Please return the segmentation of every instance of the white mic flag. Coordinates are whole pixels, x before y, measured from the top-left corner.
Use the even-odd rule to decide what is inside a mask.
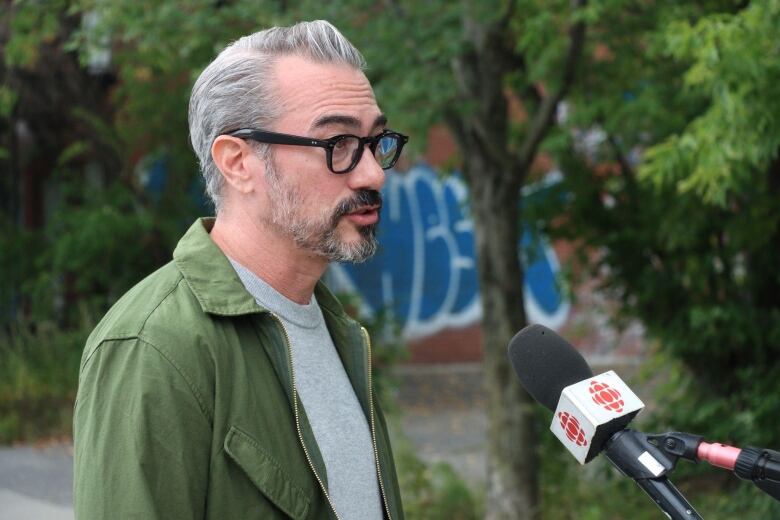
[[[565,387],[562,392],[554,415],[550,429],[582,465],[587,463],[602,450],[606,441],[615,433],[623,429],[645,405],[620,378],[613,370],[604,373]]]

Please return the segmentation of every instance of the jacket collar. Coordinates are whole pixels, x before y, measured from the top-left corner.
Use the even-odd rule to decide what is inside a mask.
[[[211,217],[196,220],[178,243],[173,253],[174,262],[199,302],[203,311],[210,314],[225,316],[234,316],[257,313],[268,312],[260,306],[246,289],[224,253],[219,248],[209,237],[215,219]],[[314,293],[319,305],[336,315],[346,317],[343,307],[321,281],[316,284]]]

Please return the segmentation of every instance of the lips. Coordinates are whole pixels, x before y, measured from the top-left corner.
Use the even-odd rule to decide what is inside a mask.
[[[350,215],[359,214],[365,214],[378,211],[381,207],[378,205],[373,205],[369,206],[364,206],[357,209],[349,213]]]
[[[370,206],[364,206],[354,211],[347,214],[346,218],[358,225],[368,225],[375,224],[379,218],[379,210],[381,206],[377,205]]]
[[[371,226],[376,224],[379,220],[379,213],[382,206],[382,198],[380,192],[373,190],[359,190],[354,196],[344,200],[339,203],[334,211],[333,223],[334,229],[341,219],[345,218],[358,227]]]

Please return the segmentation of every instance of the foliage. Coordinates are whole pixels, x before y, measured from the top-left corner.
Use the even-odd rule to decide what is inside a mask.
[[[186,121],[189,90],[193,79],[221,47],[238,36],[272,22],[277,9],[264,3],[244,1],[231,3],[79,0],[71,2],[13,2],[0,18],[0,25],[6,28],[7,39],[1,42],[0,87],[0,164],[12,174],[1,179],[11,198],[2,201],[0,264],[11,276],[0,279],[0,308],[3,320],[51,318],[66,323],[74,318],[68,309],[85,302],[99,313],[133,283],[167,261],[177,238],[202,208],[196,161],[190,147]],[[41,225],[21,224],[17,194],[37,191],[51,191],[47,206],[54,206]],[[27,124],[37,140],[34,149],[5,130]],[[162,171],[155,186],[149,185],[149,171],[155,168]],[[21,188],[19,180],[27,169],[32,184]],[[60,83],[63,94],[48,91]],[[22,205],[36,206],[31,198]],[[18,262],[25,255],[30,262]]]
[[[189,144],[187,113],[190,87],[199,73],[225,45],[242,35],[274,22],[275,9],[264,2],[239,1],[235,2],[192,1],[116,0],[109,2],[82,0],[76,3],[80,12],[88,13],[93,21],[71,36],[70,47],[78,51],[83,63],[90,57],[90,50],[101,42],[111,53],[111,66],[118,80],[111,102],[117,109],[113,124],[119,140],[125,149],[125,164],[132,164],[133,155],[164,153],[168,161],[169,185],[164,198],[169,203],[179,201],[188,190],[197,171],[196,161]]]
[[[780,21],[778,1],[758,1],[744,7],[727,2],[681,7],[688,14],[681,18],[660,17],[636,21],[634,44],[645,49],[643,69],[623,74],[624,58],[613,46],[614,59],[606,59],[597,66],[615,82],[599,91],[578,92],[572,99],[571,137],[555,151],[565,175],[556,200],[564,202],[565,218],[560,217],[558,207],[546,215],[545,230],[579,242],[598,252],[587,274],[601,278],[604,288],[621,304],[621,318],[639,318],[666,354],[667,364],[656,366],[673,392],[664,395],[666,424],[715,437],[725,442],[777,445],[776,415],[780,409],[780,378],[774,362],[780,352],[780,275],[776,267],[780,244],[780,174],[777,81],[777,64],[764,66],[768,50],[778,48],[775,29]],[[679,359],[688,370],[669,368]],[[580,124],[591,119],[587,134]]]
[[[409,518],[425,520],[470,520],[484,517],[484,504],[481,503],[479,494],[470,488],[457,474],[449,464],[442,462],[429,464],[421,460],[409,439],[397,433],[393,437],[394,456],[404,508],[405,515]],[[400,432],[399,419],[397,415],[391,417],[391,432]]]
[[[59,316],[69,317],[66,309],[40,307],[53,304],[51,292],[58,284],[66,283],[75,300],[100,314],[121,295],[147,274],[168,261],[171,244],[178,238],[182,224],[161,218],[155,207],[145,207],[136,200],[132,191],[118,183],[102,188],[95,188],[63,183],[63,191],[78,190],[80,199],[79,204],[59,204],[42,234],[49,245],[35,259],[36,277],[24,288],[32,300],[32,317]]]
[[[45,322],[15,327],[0,335],[0,444],[21,440],[28,441],[55,436],[69,437],[71,429],[73,402],[75,398],[79,365],[83,346],[87,335],[94,324],[85,314],[80,327],[63,331],[55,323]]]
[[[26,256],[34,258],[41,248],[39,237],[32,233],[26,232],[10,222],[5,216],[0,215],[0,270],[6,279],[15,280],[28,280],[35,275],[30,261],[20,261]],[[0,316],[10,316],[18,303],[18,295],[13,284],[6,282],[0,284]]]
[[[780,147],[780,65],[777,58],[780,47],[777,36],[777,28],[780,23],[780,2],[776,0],[759,0],[735,14],[714,13],[693,23],[682,19],[671,23],[663,34],[665,54],[687,65],[683,87],[707,99],[707,107],[678,134],[673,135],[648,150],[641,171],[643,177],[661,185],[674,185],[679,192],[693,191],[708,203],[725,206],[754,183],[756,178],[765,176]]]

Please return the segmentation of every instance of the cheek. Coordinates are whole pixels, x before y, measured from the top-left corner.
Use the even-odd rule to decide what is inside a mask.
[[[301,179],[300,189],[307,206],[318,212],[330,214],[341,201],[348,197],[345,193],[344,183],[340,177],[328,172],[327,176],[321,173],[317,176],[308,179]]]
[[[294,173],[297,177],[313,179],[317,175],[322,175],[328,171],[325,150],[313,147],[299,147],[292,146],[288,147],[278,147],[283,149],[277,152],[277,164],[283,169],[280,171]]]
[[[340,200],[338,197],[337,192],[329,193],[324,190],[319,190],[310,194],[309,200],[311,201],[309,205],[310,211],[315,211],[320,217],[330,219],[334,212]]]
[[[279,154],[276,159],[277,172],[282,176],[285,183],[290,188],[295,190],[299,198],[300,206],[299,211],[311,217],[329,218],[338,204],[350,196],[346,176],[334,174],[327,169],[323,153],[319,161],[310,154],[302,154],[296,151],[292,153]],[[319,148],[308,151],[323,152]]]

